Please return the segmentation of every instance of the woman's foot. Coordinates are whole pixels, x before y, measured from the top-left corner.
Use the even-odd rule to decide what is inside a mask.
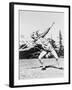
[[[44,67],[40,70],[46,70],[46,67]]]

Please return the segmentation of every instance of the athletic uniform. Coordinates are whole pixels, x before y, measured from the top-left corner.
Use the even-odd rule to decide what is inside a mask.
[[[45,38],[44,39],[45,36],[49,31],[53,25],[55,23],[53,23],[51,27],[47,29],[45,33],[41,34],[40,35],[38,31],[34,32],[33,33],[31,36],[31,37],[34,41],[35,44],[39,44],[42,45],[42,49],[43,48],[38,58],[38,59],[43,67],[46,67],[43,65],[43,61],[42,58],[46,55],[47,57],[49,53],[48,52],[49,50],[51,54],[54,55],[55,59],[56,57],[56,61],[58,61],[58,57],[56,52],[49,41]]]

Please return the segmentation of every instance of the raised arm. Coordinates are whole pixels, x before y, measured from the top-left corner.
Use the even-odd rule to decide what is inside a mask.
[[[41,37],[45,37],[45,36],[53,26],[55,23],[54,21],[51,26],[43,33],[39,36]]]

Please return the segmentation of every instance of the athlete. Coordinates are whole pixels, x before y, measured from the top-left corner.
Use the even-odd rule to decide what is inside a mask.
[[[39,34],[39,31],[33,32],[33,34],[31,36],[34,41],[35,44],[38,44],[42,46],[41,52],[38,58],[38,59],[40,63],[42,68],[45,68],[45,65],[43,63],[43,59],[42,59],[45,55],[47,58],[50,53],[55,57],[55,58],[57,62],[58,63],[58,56],[56,52],[52,46],[48,39],[45,38],[45,36],[49,31],[53,25],[54,24],[54,22],[50,28],[47,28],[49,29],[44,32],[45,33]],[[51,52],[48,52],[49,51]],[[60,64],[58,64],[58,65],[59,65]]]

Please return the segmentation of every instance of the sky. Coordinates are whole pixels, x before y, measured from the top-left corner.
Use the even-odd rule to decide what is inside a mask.
[[[64,32],[64,13],[62,12],[52,12],[48,11],[50,12],[46,11],[48,12],[44,11],[27,11],[23,10],[25,11],[20,10],[19,13],[19,17],[20,21],[19,19],[20,23],[19,21],[20,28],[20,32],[19,30],[20,34],[20,40],[24,39],[29,40],[31,40],[30,35],[31,37],[32,32],[39,30],[40,33],[44,32],[46,30],[51,26],[54,21],[56,23],[54,25],[46,36],[47,38],[51,38],[52,37],[57,43],[59,39],[58,40],[59,34],[59,30],[61,30],[62,36],[63,38]]]

